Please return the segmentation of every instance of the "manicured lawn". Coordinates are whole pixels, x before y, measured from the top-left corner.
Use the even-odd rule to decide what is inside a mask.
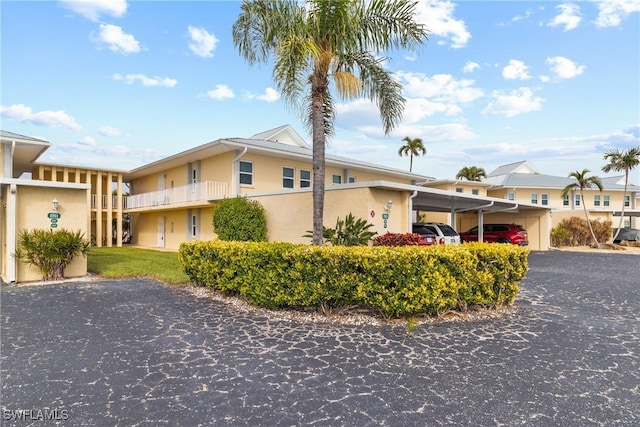
[[[99,248],[93,247],[88,254],[88,271],[106,278],[150,277],[169,284],[187,284],[191,281],[183,272],[176,252],[168,252],[129,247],[113,248],[103,247]]]

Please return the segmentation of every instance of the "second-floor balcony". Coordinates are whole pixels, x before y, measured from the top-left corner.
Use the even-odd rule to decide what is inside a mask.
[[[124,209],[135,209],[148,207],[174,205],[191,203],[204,202],[212,198],[225,196],[227,192],[227,183],[210,181],[205,181],[189,185],[151,192],[132,195],[124,198]]]

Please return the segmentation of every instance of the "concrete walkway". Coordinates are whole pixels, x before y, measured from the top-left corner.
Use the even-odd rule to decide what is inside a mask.
[[[147,280],[81,282],[31,286],[1,286],[1,425],[53,425],[56,421],[42,422],[30,418],[55,417],[63,425],[132,426],[243,426],[435,426],[440,425],[495,426],[636,426],[640,425],[640,259],[634,255],[557,252],[531,253],[529,272],[516,303],[518,310],[505,318],[468,323],[443,323],[421,326],[409,336],[403,327],[351,326],[274,320],[254,314],[239,313],[221,302],[196,297],[183,290]]]

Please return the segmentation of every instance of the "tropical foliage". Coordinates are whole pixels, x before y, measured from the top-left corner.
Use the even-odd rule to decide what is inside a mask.
[[[586,246],[594,244],[593,238],[591,232],[592,229],[598,241],[605,241],[611,234],[611,222],[607,221],[591,220],[589,224],[584,218],[576,217],[564,218],[558,225],[551,230],[551,242],[554,247],[569,246]]]
[[[33,229],[31,230],[23,230],[19,233],[17,250],[14,254],[15,258],[36,267],[43,275],[43,281],[64,279],[64,270],[73,260],[78,255],[86,256],[91,245],[82,232],[63,229],[55,230]]]
[[[327,138],[333,136],[336,105],[332,91],[343,99],[369,98],[378,106],[384,130],[387,135],[401,120],[405,101],[401,94],[402,87],[383,66],[389,60],[382,54],[387,50],[401,48],[412,49],[423,43],[427,35],[426,29],[415,20],[415,0],[311,0],[304,2],[293,0],[244,0],[241,6],[241,12],[232,29],[233,41],[239,52],[249,64],[264,63],[273,59],[273,78],[277,88],[285,100],[303,113],[304,121],[311,130],[313,145],[313,244],[322,244],[325,176],[325,146]]]
[[[338,218],[336,222],[336,228],[323,227],[323,235],[324,243],[334,246],[367,246],[370,241],[378,233],[368,230],[375,225],[361,218],[356,219],[350,212],[343,220]],[[311,237],[313,234],[308,234],[303,237]]]
[[[267,232],[266,217],[264,208],[258,201],[240,197],[225,199],[219,202],[217,206],[213,208],[213,224],[214,230],[219,239],[227,241],[267,241]]]
[[[487,176],[485,169],[480,167],[472,166],[464,167],[460,169],[456,176],[456,179],[465,179],[469,181],[481,181],[482,178],[486,178]]]
[[[601,169],[606,173],[613,171],[619,172],[624,170],[625,176],[625,182],[624,187],[622,209],[619,224],[612,240],[615,240],[619,233],[623,225],[625,208],[625,201],[627,193],[629,174],[630,171],[640,165],[640,146],[621,151],[616,149],[605,153],[604,155],[604,159],[610,162]]]
[[[569,178],[573,178],[577,181],[568,185],[562,190],[561,196],[565,197],[576,190],[579,191],[581,202],[585,215],[595,246],[599,246],[599,242],[594,232],[585,203],[584,194],[584,190],[596,186],[601,192],[603,188],[600,178],[596,176],[589,176],[590,170],[584,169],[581,171],[576,171],[569,174]]]
[[[423,143],[422,139],[418,138],[413,139],[407,136],[402,140],[406,142],[403,146],[401,146],[397,154],[401,156],[406,155],[410,155],[410,166],[409,171],[412,172],[413,156],[426,155],[427,151]]]

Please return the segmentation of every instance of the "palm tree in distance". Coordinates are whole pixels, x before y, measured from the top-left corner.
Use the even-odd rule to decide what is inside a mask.
[[[621,214],[619,224],[616,232],[613,237],[614,242],[622,227],[624,218],[625,206],[625,202],[628,186],[629,172],[640,164],[640,146],[638,147],[634,147],[624,151],[621,151],[616,149],[605,153],[604,156],[604,160],[608,160],[610,162],[603,167],[602,166],[602,171],[606,173],[613,171],[619,172],[624,170],[625,174],[625,179]]]
[[[332,89],[343,99],[369,98],[377,104],[385,133],[389,134],[402,118],[405,100],[402,96],[402,87],[382,65],[389,59],[378,54],[396,48],[412,49],[422,44],[428,35],[426,29],[415,21],[415,0],[311,0],[301,3],[297,0],[244,0],[241,6],[241,13],[231,29],[235,46],[249,64],[264,63],[273,58],[274,64],[272,74],[276,85],[286,102],[299,108],[312,135],[313,190],[313,244],[322,245],[325,177],[325,146],[327,138],[333,135],[336,110]]]
[[[588,176],[590,170],[584,169],[580,171],[571,172],[568,176],[575,179],[577,181],[568,185],[562,190],[561,196],[564,198],[570,193],[579,190],[581,201],[592,237],[596,246],[600,245],[595,235],[586,206],[584,196],[584,190],[596,186],[601,192],[603,188],[600,178],[596,176]]]
[[[410,155],[410,173],[412,170],[413,156],[425,155],[428,152],[424,146],[422,139],[418,138],[412,139],[407,136],[402,140],[407,143],[400,147],[400,148],[397,154],[401,156],[406,155]]]
[[[486,178],[487,176],[486,172],[484,168],[479,168],[475,166],[471,166],[469,167],[464,167],[460,169],[456,176],[455,175],[456,179],[465,179],[469,181],[477,181],[477,182],[481,181],[481,178]]]

